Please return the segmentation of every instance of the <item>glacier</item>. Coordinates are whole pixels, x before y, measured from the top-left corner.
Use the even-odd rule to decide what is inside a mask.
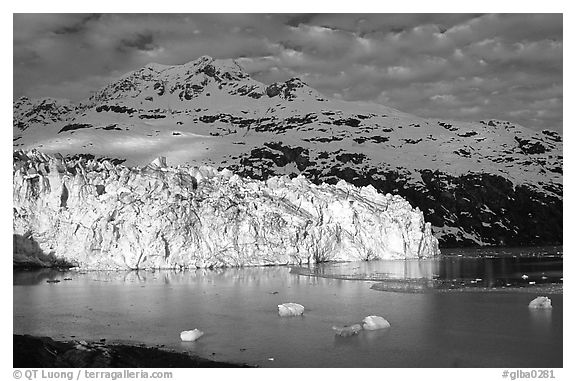
[[[14,151],[13,172],[13,209],[14,263],[65,263],[85,269],[129,269],[200,268],[265,265],[309,264],[327,261],[343,261],[432,257],[439,254],[438,241],[432,234],[430,223],[424,221],[423,213],[399,196],[379,193],[371,186],[357,187],[341,181],[334,185],[312,183],[304,177],[273,177],[265,181],[242,178],[226,169],[219,171],[212,167],[182,165],[170,168],[162,158],[142,167],[128,167],[106,159],[65,158],[58,154],[49,155],[33,151]]]

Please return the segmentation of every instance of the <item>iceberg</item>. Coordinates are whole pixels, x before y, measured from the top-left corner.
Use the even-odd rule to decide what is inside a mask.
[[[283,303],[285,304],[278,305],[278,314],[283,317],[292,316],[299,316],[303,314],[304,312],[304,306],[301,305],[296,303]]]
[[[547,297],[543,296],[538,296],[529,303],[528,307],[532,309],[550,309],[552,308],[552,304],[551,300]]]
[[[197,329],[192,329],[194,330],[183,331],[180,333],[180,337],[182,341],[190,342],[195,341],[199,338],[205,334],[201,331]]]
[[[390,324],[387,320],[380,316],[375,316],[371,315],[373,316],[368,316],[363,319],[362,324],[362,328],[365,330],[376,330],[380,329],[389,328]]]
[[[356,335],[362,330],[362,326],[359,324],[352,324],[354,325],[338,327],[340,326],[334,326],[333,325],[332,330],[336,332],[336,335],[343,337],[347,337],[351,336]]]

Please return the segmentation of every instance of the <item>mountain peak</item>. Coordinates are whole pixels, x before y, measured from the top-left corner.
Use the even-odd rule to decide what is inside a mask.
[[[222,80],[226,79],[229,80],[247,78],[250,76],[246,73],[242,66],[234,59],[216,59],[210,56],[204,55],[195,60],[194,60],[179,66],[188,70],[193,68],[198,73],[203,73],[218,80]]]
[[[294,77],[284,82],[276,82],[266,88],[266,93],[270,98],[278,96],[286,100],[293,100],[297,98],[307,99],[310,97],[320,101],[325,101],[325,99],[314,89],[309,86],[298,77]]]
[[[98,91],[90,98],[90,102],[97,103],[113,101],[127,101],[132,104],[126,106],[133,107],[143,105],[154,105],[161,99],[159,105],[168,105],[177,109],[191,106],[180,103],[210,96],[211,103],[215,96],[244,96],[254,99],[277,97],[287,101],[299,100],[304,101],[327,101],[324,97],[299,78],[292,78],[284,82],[277,82],[268,86],[252,78],[235,59],[217,59],[204,55],[192,61],[179,65],[164,65],[156,63],[150,63],[140,69],[130,72]]]
[[[146,69],[158,72],[165,70],[170,67],[170,65],[166,65],[153,62],[151,62],[144,66],[143,69]]]

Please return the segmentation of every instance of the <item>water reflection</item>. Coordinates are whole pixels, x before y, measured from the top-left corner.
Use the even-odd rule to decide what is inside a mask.
[[[119,282],[131,284],[163,284],[169,286],[173,283],[188,283],[210,285],[217,281],[230,282],[239,285],[258,285],[277,277],[284,277],[290,271],[288,267],[278,266],[271,267],[258,267],[211,269],[183,270],[175,270],[105,271],[87,271],[44,269],[27,271],[19,270],[13,270],[13,285],[31,285],[43,283],[47,281],[70,279],[75,280],[106,283],[111,282],[117,283]],[[295,278],[295,282],[308,282],[313,283],[318,281]]]
[[[530,249],[524,249],[525,255],[506,255],[502,256],[486,255],[444,255],[435,259],[382,260],[367,262],[339,263],[328,263],[305,267],[294,267],[291,271],[295,274],[317,277],[352,280],[367,280],[380,282],[374,289],[398,291],[410,291],[415,292],[434,289],[471,288],[491,288],[524,287],[554,283],[563,283],[563,261],[562,256],[543,255],[530,255]]]
[[[43,268],[45,269],[23,270],[13,270],[13,280],[14,284],[26,285],[30,285],[37,284],[45,282],[49,280],[59,280],[64,279],[62,275],[66,272],[53,269],[49,269]]]
[[[184,271],[95,272],[57,271],[14,272],[13,303],[13,333],[50,336],[64,341],[70,338],[144,343],[193,353],[216,360],[246,362],[263,366],[294,367],[439,367],[453,366],[526,367],[543,367],[562,366],[562,295],[552,295],[553,311],[530,311],[526,305],[537,295],[524,294],[452,293],[403,293],[370,291],[368,283],[322,277],[299,276],[287,267],[264,267],[232,269]],[[449,277],[472,271],[467,264],[436,261],[392,261],[388,263],[364,262],[318,266],[321,273],[349,275],[377,274],[401,285],[413,281],[423,287],[432,287],[443,272]],[[382,331],[362,331],[359,335],[343,338],[335,335],[330,327],[358,323],[369,314],[386,317],[393,327]],[[278,318],[277,305],[284,302],[296,302],[305,306],[305,315],[297,318]],[[178,333],[195,328],[201,329],[205,334],[198,342],[182,343]],[[491,276],[495,278],[500,271],[497,264]],[[61,280],[61,283],[46,283],[46,280]]]
[[[390,334],[390,329],[392,328],[387,328],[387,329],[368,331],[362,331],[361,334],[360,338],[361,340],[366,342],[367,343],[377,342],[383,339]]]
[[[530,318],[531,322],[536,328],[549,331],[552,323],[552,319],[553,309],[530,309]]]
[[[150,271],[102,271],[86,272],[46,269],[31,271],[13,271],[13,285],[30,285],[58,281],[70,284],[91,282],[136,284],[144,287],[161,284],[168,289],[175,284],[191,284],[197,290],[205,292],[218,284],[228,284],[232,287],[257,287],[268,284],[275,279],[286,278],[289,271],[294,275],[307,275],[288,277],[294,286],[307,285],[319,285],[322,278],[349,280],[366,280],[380,282],[372,288],[391,291],[418,292],[437,289],[470,288],[491,288],[524,287],[554,283],[563,283],[563,257],[549,256],[506,256],[502,257],[484,256],[445,256],[436,259],[414,260],[382,260],[366,262],[329,263],[306,267],[257,267],[214,269]],[[271,289],[267,291],[271,294],[279,291]],[[335,287],[341,287],[336,282]]]
[[[356,351],[359,347],[361,347],[362,341],[358,334],[356,335],[348,337],[342,337],[338,335],[334,335],[334,346],[337,347],[342,347],[355,348]]]

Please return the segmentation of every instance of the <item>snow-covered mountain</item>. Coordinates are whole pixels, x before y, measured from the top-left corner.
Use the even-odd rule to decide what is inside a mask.
[[[235,61],[202,57],[184,65],[169,66],[152,64],[128,74],[96,92],[87,100],[77,105],[52,99],[30,100],[23,97],[14,103],[14,149],[37,149],[44,153],[83,154],[120,159],[127,165],[144,165],[159,156],[165,156],[170,164],[210,165],[219,168],[228,168],[239,175],[264,180],[275,175],[304,176],[316,183],[326,182],[334,184],[343,179],[357,186],[371,185],[381,192],[401,195],[422,210],[442,245],[504,244],[509,245],[562,243],[562,136],[550,129],[538,132],[505,121],[486,120],[476,123],[421,118],[378,104],[328,99],[297,78],[267,86],[250,78]]]

